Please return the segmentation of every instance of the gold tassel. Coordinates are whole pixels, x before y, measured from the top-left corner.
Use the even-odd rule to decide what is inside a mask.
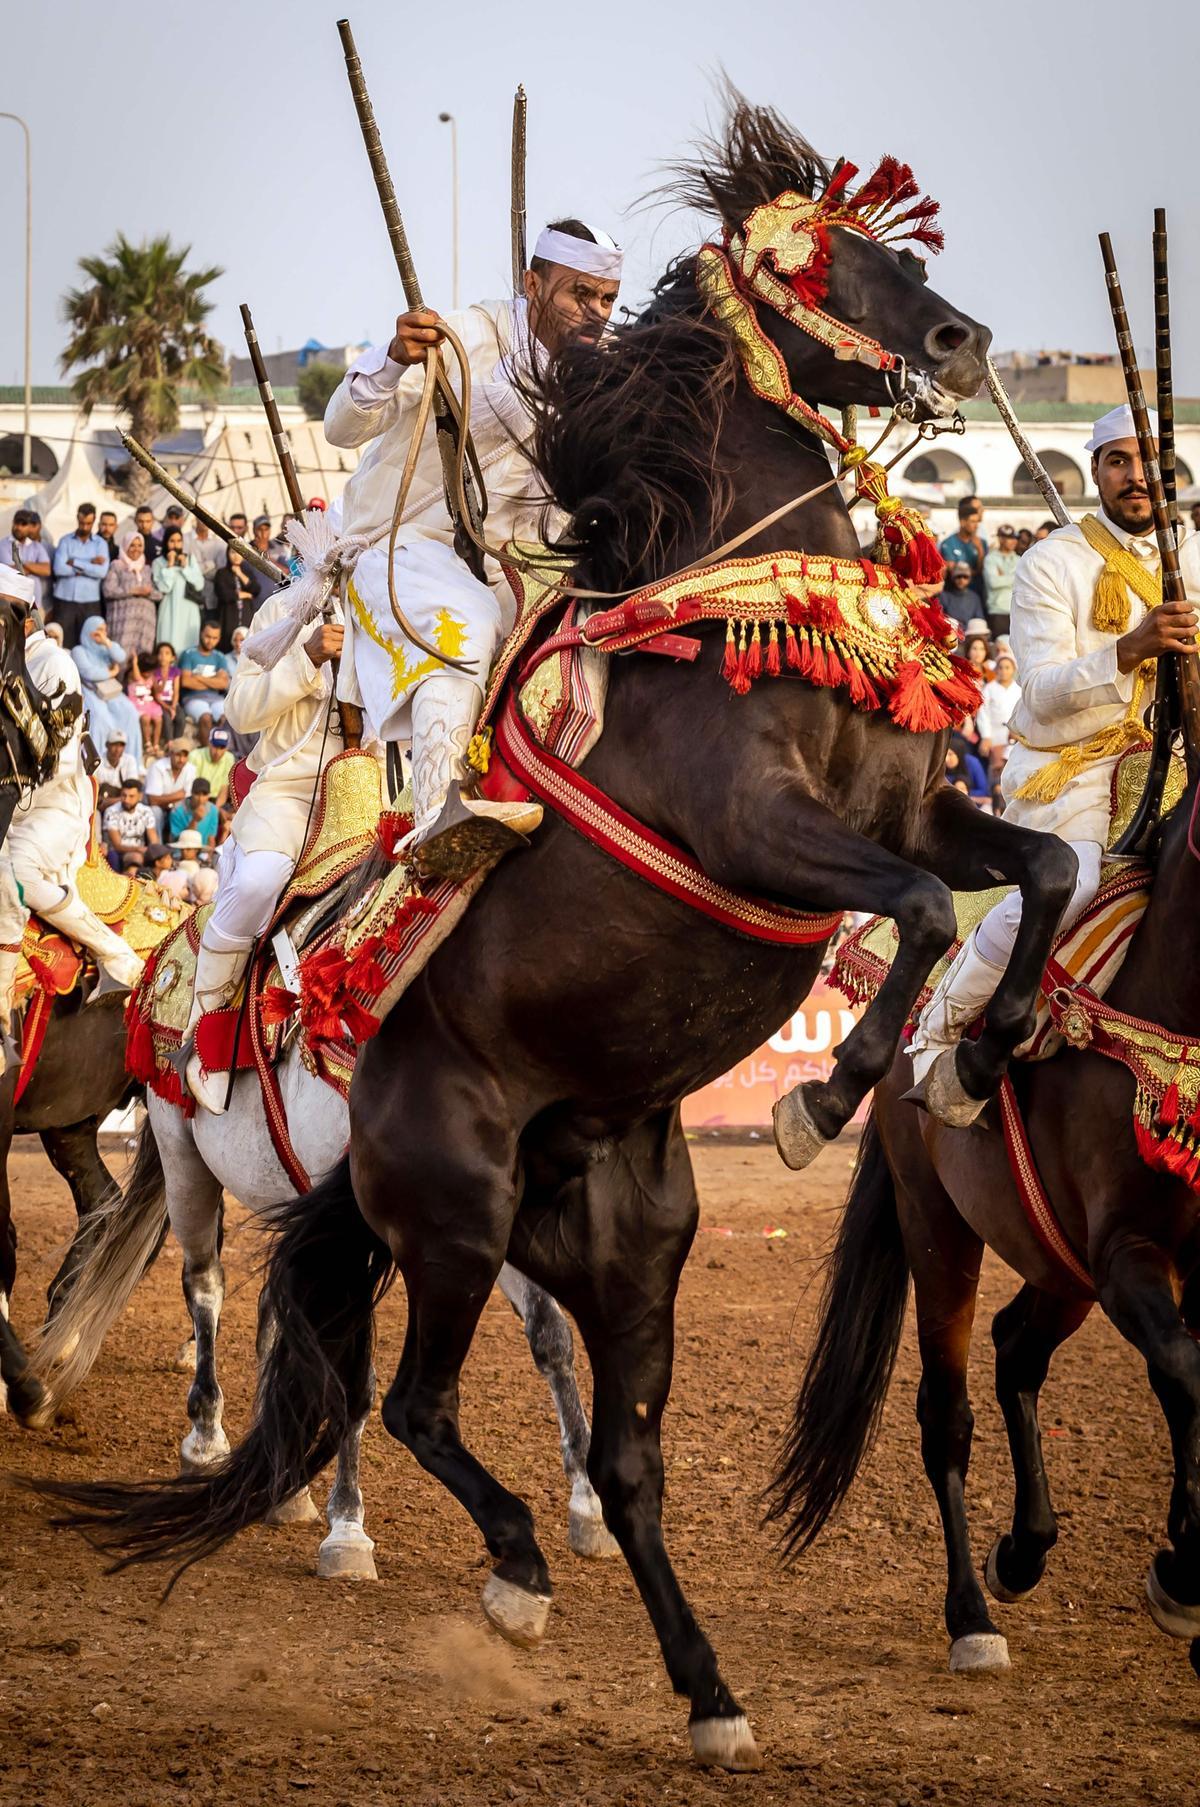
[[[1097,579],[1093,595],[1092,614],[1092,625],[1099,632],[1122,635],[1129,630],[1131,609],[1128,589],[1124,580],[1112,564],[1107,562]]]

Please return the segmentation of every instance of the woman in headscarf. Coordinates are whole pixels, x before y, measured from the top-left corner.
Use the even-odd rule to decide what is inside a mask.
[[[162,598],[158,611],[157,630],[160,641],[169,641],[178,654],[198,645],[202,615],[203,577],[197,561],[185,552],[181,530],[173,527],[164,534],[162,548],[152,567],[152,581]]]
[[[111,565],[103,583],[103,592],[107,605],[107,617],[112,638],[121,644],[129,658],[150,654],[157,640],[156,625],[159,594],[152,584],[150,568],[145,558],[145,543],[142,533],[134,531],[122,538],[119,556]]]
[[[115,734],[124,738],[131,750],[140,751],[142,745],[141,722],[137,710],[122,689],[120,674],[127,661],[124,648],[109,637],[107,625],[101,616],[92,616],[85,621],[79,642],[71,655],[80,672],[88,730],[96,747],[103,748]]]

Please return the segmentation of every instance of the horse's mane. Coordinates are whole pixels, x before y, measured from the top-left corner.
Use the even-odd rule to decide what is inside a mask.
[[[599,346],[569,346],[526,386],[536,423],[530,454],[548,495],[569,516],[568,527],[552,544],[584,571],[592,587],[619,589],[663,576],[680,564],[683,535],[716,543],[733,501],[732,484],[717,455],[718,438],[740,373],[737,353],[730,335],[708,310],[696,284],[695,255],[678,258],[659,280],[644,314],[613,329]],[[654,192],[736,227],[754,207],[789,188],[809,195],[830,173],[810,145],[771,108],[754,107],[727,86],[728,121],[722,136],[700,141],[694,158],[672,168],[669,182]]]

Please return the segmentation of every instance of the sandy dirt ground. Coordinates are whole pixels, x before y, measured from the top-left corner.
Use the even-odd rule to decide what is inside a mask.
[[[1046,1579],[1030,1602],[996,1610],[1014,1659],[1010,1675],[976,1681],[950,1677],[941,1615],[944,1563],[933,1501],[920,1466],[914,1419],[916,1367],[911,1317],[879,1447],[841,1516],[798,1568],[781,1570],[757,1505],[812,1329],[817,1263],[833,1228],[854,1151],[841,1144],[799,1179],[763,1147],[697,1146],[704,1223],[682,1283],[675,1389],[665,1428],[667,1538],[681,1577],[765,1753],[762,1774],[739,1778],[694,1769],[688,1753],[685,1706],[671,1695],[650,1628],[622,1562],[583,1563],[566,1548],[566,1496],[550,1403],[511,1311],[497,1294],[485,1314],[463,1382],[463,1431],[482,1459],[532,1505],[557,1585],[548,1638],[536,1654],[510,1650],[485,1626],[478,1604],[486,1557],[470,1521],[374,1420],[363,1445],[368,1528],[377,1541],[378,1584],[323,1584],[313,1574],[320,1527],[252,1531],[186,1577],[165,1606],[159,1571],[107,1577],[97,1556],[26,1494],[0,1492],[0,1803],[40,1804],[322,1802],[322,1806],[457,1807],[544,1800],[619,1807],[726,1800],[915,1806],[925,1802],[1194,1803],[1200,1794],[1200,1689],[1181,1646],[1155,1631],[1142,1606],[1143,1578],[1167,1510],[1166,1436],[1140,1362],[1096,1313],[1059,1357],[1044,1398],[1047,1457],[1063,1530]],[[183,1431],[186,1379],[173,1364],[185,1331],[177,1254],[171,1244],[141,1287],[66,1421],[39,1435],[0,1421],[0,1468],[42,1476],[137,1477],[172,1473]],[[13,1313],[19,1328],[31,1328],[71,1215],[66,1193],[34,1145],[23,1144],[12,1163],[23,1263]],[[256,1233],[232,1206],[220,1358],[231,1437],[246,1424],[252,1382]],[[970,1495],[978,1559],[1005,1523],[1012,1485],[981,1321],[974,1373],[976,1440]],[[396,1288],[380,1318],[380,1373],[389,1374],[399,1351],[404,1304]],[[1015,1290],[1010,1276],[989,1263],[982,1300],[988,1314]]]

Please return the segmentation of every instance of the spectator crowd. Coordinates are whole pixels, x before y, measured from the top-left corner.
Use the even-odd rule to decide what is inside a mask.
[[[0,546],[0,563],[17,563],[36,580],[47,632],[69,651],[80,673],[88,732],[99,753],[97,829],[111,865],[118,871],[146,871],[170,894],[201,904],[215,894],[217,850],[226,837],[233,811],[229,780],[236,762],[250,750],[254,737],[239,737],[223,722],[224,698],[255,613],[277,586],[199,522],[187,529],[183,509],[171,504],[160,522],[149,507],[139,507],[120,531],[117,514],[86,503],[78,508],[75,529],[54,543],[34,510],[18,509]],[[264,515],[252,522],[237,513],[229,517],[229,527],[280,566],[289,567],[292,550]]]

